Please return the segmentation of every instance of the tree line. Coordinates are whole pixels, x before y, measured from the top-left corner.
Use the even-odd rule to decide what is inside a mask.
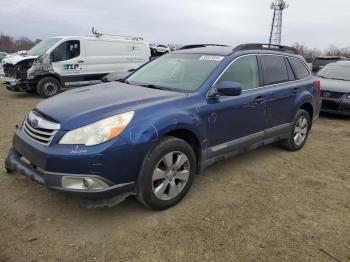
[[[18,51],[27,50],[31,49],[32,47],[41,41],[42,40],[38,39],[32,40],[27,37],[25,37],[15,38],[5,34],[0,34],[0,52],[13,53]]]
[[[316,48],[308,48],[305,44],[295,43],[294,42],[293,47],[297,49],[299,54],[303,56],[307,61],[307,62],[312,63],[317,56],[342,56],[350,59],[350,47],[343,48],[339,48],[333,45],[332,45],[328,48],[326,50],[322,51]]]
[[[323,55],[328,56],[342,56],[346,57],[350,59],[350,47],[344,48],[339,48],[333,45],[323,51],[315,48],[310,48],[303,44],[297,42],[293,44],[293,47],[297,49],[300,55],[302,55],[307,61],[311,63],[314,61],[315,57]],[[27,37],[15,38],[5,34],[0,34],[0,52],[14,53],[15,52],[24,50],[28,50],[41,41],[41,39],[37,39],[33,40]]]

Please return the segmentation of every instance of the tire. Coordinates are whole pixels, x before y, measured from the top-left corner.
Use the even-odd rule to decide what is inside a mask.
[[[192,184],[196,171],[196,156],[191,146],[183,140],[173,137],[166,137],[159,142],[147,155],[143,163],[136,185],[136,196],[139,201],[148,208],[156,210],[163,210],[175,205],[181,201],[188,191]]]
[[[282,141],[282,146],[288,150],[293,151],[297,151],[303,148],[307,140],[311,126],[311,122],[309,114],[306,110],[300,109],[297,113],[294,119],[290,133],[288,139]]]
[[[44,77],[37,83],[37,87],[36,90],[39,96],[46,98],[48,98],[56,95],[61,92],[61,86],[58,80],[52,77]]]

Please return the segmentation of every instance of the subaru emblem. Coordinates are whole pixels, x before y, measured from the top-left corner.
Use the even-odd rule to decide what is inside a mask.
[[[38,128],[39,124],[39,123],[38,119],[33,119],[31,122],[32,127],[34,128]]]

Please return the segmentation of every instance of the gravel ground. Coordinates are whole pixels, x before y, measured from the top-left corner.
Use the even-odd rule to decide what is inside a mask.
[[[0,168],[0,261],[185,261],[350,261],[350,118],[325,115],[316,122],[305,148],[301,151],[292,153],[273,145],[250,152],[212,166],[197,177],[187,197],[177,206],[162,212],[149,211],[131,198],[115,208],[97,210],[84,208],[77,200],[48,190],[17,174],[9,176]],[[10,147],[14,127],[40,99],[34,95],[10,93],[0,86],[0,161],[1,167]]]

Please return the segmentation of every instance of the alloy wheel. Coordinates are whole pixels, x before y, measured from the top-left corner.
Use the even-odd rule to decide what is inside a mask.
[[[294,133],[294,141],[297,146],[301,146],[304,142],[307,136],[308,130],[308,121],[306,117],[305,116],[301,116],[298,120],[295,126]]]
[[[152,182],[153,192],[158,199],[163,200],[169,200],[173,199],[178,196],[185,187],[190,175],[190,162],[188,158],[184,153],[175,151],[166,154],[157,164],[152,176]]]

